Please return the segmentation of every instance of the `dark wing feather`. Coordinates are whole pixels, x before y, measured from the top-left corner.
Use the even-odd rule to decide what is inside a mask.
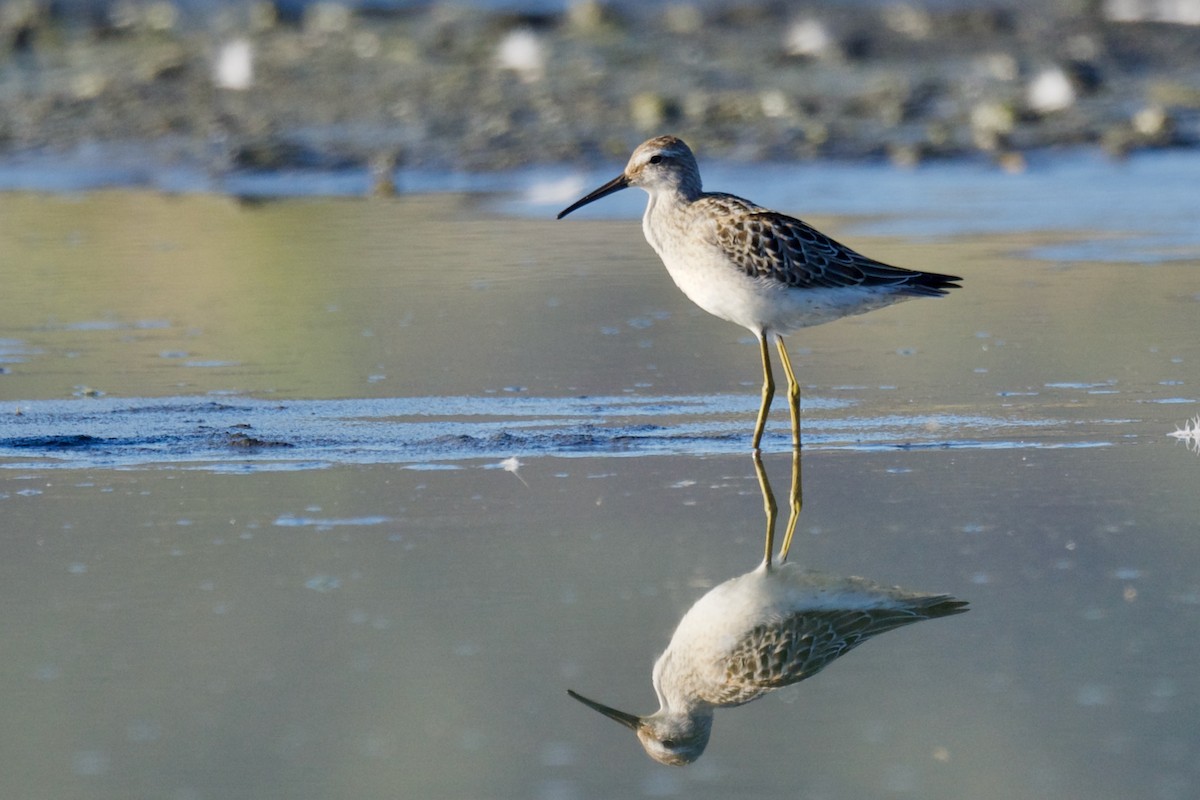
[[[935,296],[946,294],[948,289],[957,288],[958,277],[910,270],[888,265],[872,260],[837,242],[798,219],[763,209],[731,196],[709,196],[698,202],[711,201],[727,213],[716,215],[715,243],[726,252],[735,265],[750,276],[771,278],[793,288],[894,287],[898,293]]]

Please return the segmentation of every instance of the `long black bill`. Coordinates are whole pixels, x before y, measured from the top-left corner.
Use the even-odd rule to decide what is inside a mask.
[[[624,726],[636,731],[641,726],[641,718],[631,714],[617,710],[580,695],[572,690],[568,690],[568,695]]]
[[[559,213],[556,219],[561,219],[572,212],[594,201],[626,188],[629,186],[628,178],[622,174],[582,198]]]

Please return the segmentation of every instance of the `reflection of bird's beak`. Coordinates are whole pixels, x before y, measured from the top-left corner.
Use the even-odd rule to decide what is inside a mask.
[[[594,201],[621,190],[629,187],[629,181],[625,174],[621,174],[616,178],[603,185],[560,212],[556,219],[561,219],[572,212]]]
[[[580,695],[572,690],[568,690],[568,694],[573,698],[628,728],[636,731],[641,725],[642,721],[640,717],[607,706]]]

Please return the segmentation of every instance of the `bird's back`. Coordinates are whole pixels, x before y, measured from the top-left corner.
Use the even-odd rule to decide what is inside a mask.
[[[874,636],[919,621],[965,612],[967,604],[945,595],[933,595],[924,600],[917,606],[867,609],[838,609],[799,612],[778,622],[758,625],[735,647],[726,663],[725,678],[728,689],[726,702],[734,704],[748,701],[768,690],[790,685],[813,676],[833,661]]]
[[[865,256],[826,235],[799,219],[764,208],[742,198],[722,193],[707,193],[692,203],[691,214],[711,220],[711,242],[724,251],[729,261],[748,276],[771,279],[792,288],[816,289],[863,288],[892,288],[899,294],[919,296],[940,296],[957,287],[958,277],[891,266]]]
[[[713,315],[760,333],[786,334],[798,329],[873,310],[912,297],[942,295],[958,285],[954,276],[903,269],[870,259],[824,235],[801,220],[766,209],[740,197],[722,193],[704,193],[693,199],[652,195],[642,225],[647,240],[657,252],[677,286],[695,303]]]
[[[767,691],[804,680],[870,638],[908,624],[964,612],[968,604],[947,595],[911,592],[858,578],[835,576],[790,565],[759,569],[721,584],[698,601],[680,624],[666,654],[660,679],[681,684],[677,687],[714,706],[737,705],[751,701]]]

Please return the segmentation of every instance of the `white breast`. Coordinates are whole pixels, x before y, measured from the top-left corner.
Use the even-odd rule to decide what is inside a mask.
[[[648,242],[659,256],[676,285],[690,300],[710,314],[749,329],[757,335],[786,334],[805,327],[824,323],[849,315],[866,312],[905,299],[886,288],[794,288],[771,278],[749,276],[738,267],[717,244],[712,219],[702,214],[689,213],[689,207],[673,203],[670,197],[657,197],[652,194],[643,218],[643,232]]]

